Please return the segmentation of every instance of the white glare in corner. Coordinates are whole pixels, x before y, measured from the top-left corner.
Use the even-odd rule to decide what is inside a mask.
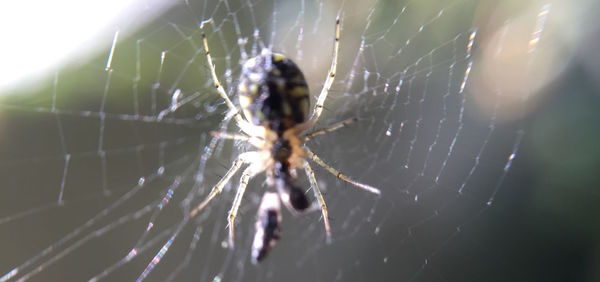
[[[2,44],[0,44],[0,89],[22,82],[22,80],[40,75],[73,56],[82,52],[81,48],[89,48],[99,37],[114,33],[118,28],[115,24],[116,16],[123,17],[123,12],[134,0],[110,0],[96,1],[62,0],[47,1],[41,0],[31,1],[4,1],[0,5],[0,34],[2,38]]]

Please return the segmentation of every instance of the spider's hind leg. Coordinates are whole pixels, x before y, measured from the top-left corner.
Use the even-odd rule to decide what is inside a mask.
[[[264,129],[249,122],[242,118],[241,113],[235,106],[228,96],[220,82],[216,73],[215,65],[214,65],[208,44],[208,40],[204,31],[204,25],[207,23],[212,23],[212,21],[205,21],[201,23],[203,45],[205,52],[205,54],[213,83],[218,93],[225,102],[229,110],[233,112],[235,121],[242,131],[249,135],[258,136],[264,136]],[[261,134],[256,135],[259,131]]]
[[[317,136],[332,132],[340,129],[350,125],[354,123],[359,119],[355,117],[353,117],[333,124],[327,127],[316,130],[308,133],[303,136],[303,138],[305,142],[311,140]]]
[[[303,123],[300,128],[302,130],[306,130],[311,128],[315,125],[321,114],[323,109],[324,103],[326,99],[332,85],[334,81],[336,74],[338,55],[339,48],[340,30],[340,21],[339,16],[336,18],[335,33],[335,37],[333,55],[332,62],[326,79],[323,87],[318,97],[314,107],[312,115],[309,120]]]

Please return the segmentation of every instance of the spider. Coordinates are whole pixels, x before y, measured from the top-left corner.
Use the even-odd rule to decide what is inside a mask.
[[[309,149],[304,143],[316,136],[330,132],[351,124],[357,119],[346,120],[330,127],[306,133],[312,129],[321,115],[324,103],[335,78],[340,36],[340,19],[336,17],[333,58],[327,78],[315,104],[312,115],[308,119],[308,112],[310,104],[309,90],[303,74],[295,63],[281,54],[272,52],[266,48],[257,56],[246,61],[242,67],[238,88],[239,100],[245,119],[230,99],[218,79],[204,31],[204,21],[201,26],[204,50],[214,85],[218,93],[225,102],[242,134],[221,132],[212,132],[217,138],[240,140],[254,146],[256,150],[242,153],[238,156],[224,176],[217,183],[203,201],[190,212],[190,218],[194,218],[223,188],[243,165],[247,164],[247,168],[243,171],[228,218],[229,236],[229,246],[233,249],[235,219],[249,180],[256,175],[262,172],[266,173],[267,184],[271,191],[265,192],[258,210],[255,236],[252,248],[252,262],[261,261],[275,245],[280,236],[280,201],[295,215],[308,211],[311,203],[297,183],[297,169],[303,168],[313,189],[314,196],[319,202],[326,233],[327,244],[331,241],[331,233],[326,204],[320,191],[312,168],[307,159],[311,160],[331,173],[339,179],[371,193],[380,195],[380,191],[373,187],[353,180],[326,163]]]

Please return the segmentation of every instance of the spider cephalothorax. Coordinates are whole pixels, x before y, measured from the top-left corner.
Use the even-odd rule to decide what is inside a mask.
[[[215,133],[217,137],[245,141],[255,147],[256,151],[248,151],[240,154],[227,172],[213,188],[207,197],[190,212],[190,218],[194,217],[219,193],[230,179],[244,164],[249,164],[242,174],[229,216],[229,245],[233,248],[235,218],[249,180],[258,173],[266,172],[268,188],[273,191],[266,191],[259,207],[252,253],[252,261],[261,261],[280,238],[280,201],[293,213],[297,214],[307,210],[311,206],[311,202],[305,194],[305,188],[301,188],[297,183],[297,170],[303,167],[322,212],[327,241],[330,242],[330,228],[325,201],[318,187],[314,173],[307,159],[311,160],[323,167],[338,178],[369,192],[380,195],[380,191],[373,187],[353,180],[327,164],[303,144],[314,137],[343,127],[352,123],[355,119],[348,120],[323,129],[307,133],[316,123],[322,111],[325,100],[335,77],[339,44],[340,23],[338,18],[336,22],[333,60],[327,78],[315,104],[312,115],[309,117],[310,96],[307,84],[301,71],[294,62],[282,55],[265,49],[257,56],[250,59],[243,65],[238,87],[238,95],[245,119],[229,98],[219,81],[213,64],[205,34],[202,34],[206,56],[215,87],[233,114],[233,118],[243,134],[221,132]]]

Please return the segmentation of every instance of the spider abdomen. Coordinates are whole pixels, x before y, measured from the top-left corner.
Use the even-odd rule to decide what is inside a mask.
[[[280,136],[287,130],[302,122],[306,121],[309,109],[309,90],[303,74],[296,64],[291,60],[280,54],[270,52],[265,50],[259,55],[247,61],[242,68],[238,91],[241,106],[247,119],[256,125],[264,126],[274,131]]]

